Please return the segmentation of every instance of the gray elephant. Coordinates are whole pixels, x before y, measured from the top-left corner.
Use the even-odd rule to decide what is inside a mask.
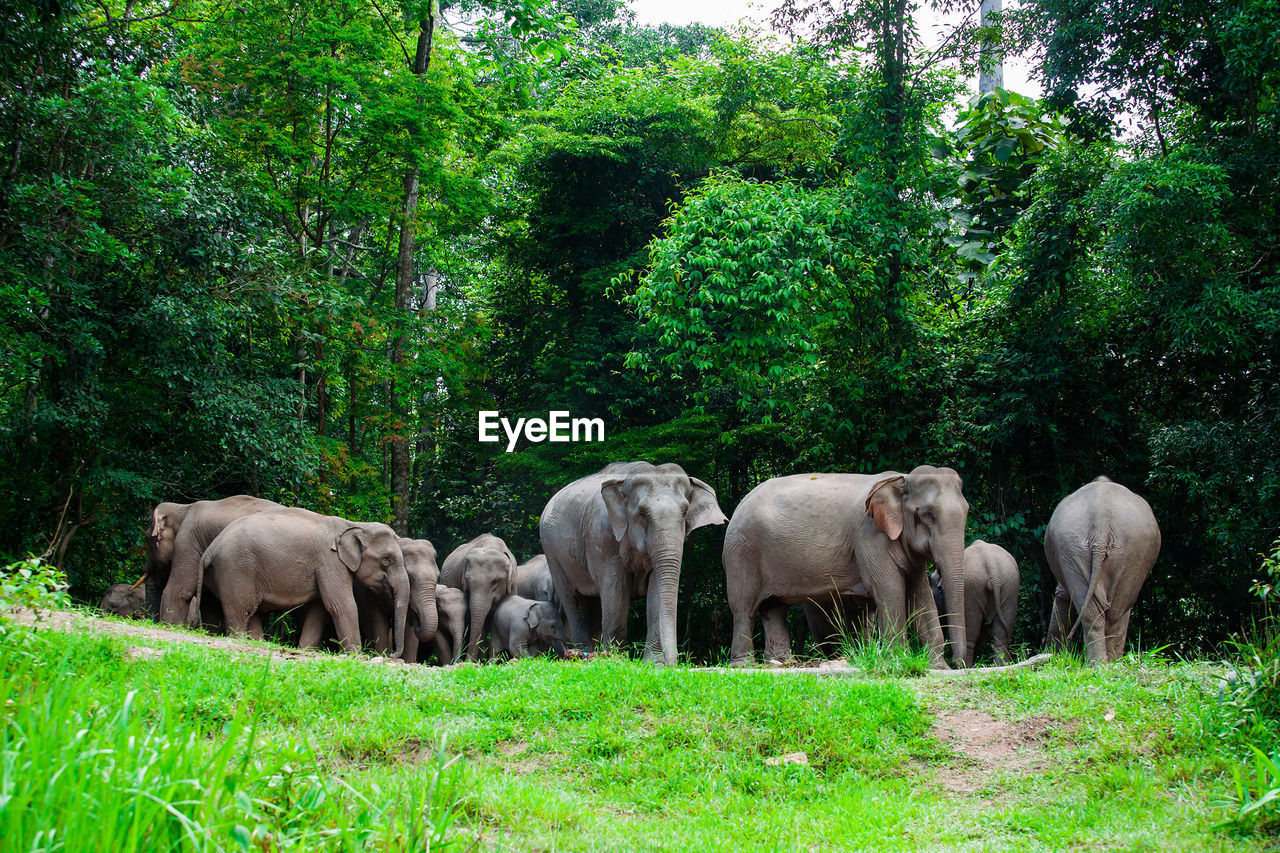
[[[613,463],[601,471],[573,482],[556,493],[545,506],[540,520],[540,538],[555,587],[567,617],[570,638],[578,648],[586,650],[590,634],[589,622],[593,599],[599,599],[604,644],[617,648],[626,643],[628,609],[633,596],[646,595],[647,634],[644,659],[672,665],[677,661],[676,621],[678,589],[685,538],[694,530],[705,525],[727,523],[713,489],[674,464],[653,465],[647,462]]]
[[[403,653],[405,623],[409,602],[409,580],[397,535],[387,525],[353,522],[300,509],[288,509],[245,516],[230,523],[206,550],[200,562],[204,584],[221,600],[228,633],[245,634],[252,618],[265,612],[298,608],[320,600],[330,615],[344,650],[352,654],[360,650],[360,631],[353,581],[393,600],[394,658]]]
[[[548,651],[554,651],[558,656],[565,657],[567,636],[557,608],[550,602],[527,598],[517,594],[504,597],[494,610],[493,623],[493,640],[496,651],[518,658],[544,654]]]
[[[961,655],[966,666],[973,666],[977,650],[989,638],[992,646],[995,664],[1004,665],[1010,662],[1010,640],[1017,610],[1020,576],[1016,559],[1002,547],[982,540],[976,540],[965,549],[965,594],[963,618],[968,646],[962,652],[952,648],[953,658]],[[944,622],[949,619],[960,618],[961,614],[952,614],[947,606],[939,575],[936,571],[930,576],[938,609]]]
[[[931,559],[938,565],[949,600],[964,601],[964,537],[968,510],[959,475],[953,469],[921,466],[906,474],[891,471],[873,475],[834,473],[801,474],[767,480],[751,491],[739,505],[726,533],[723,559],[733,626],[730,665],[746,665],[753,657],[753,631],[757,612],[764,620],[767,658],[785,660],[793,654],[785,621],[787,604],[829,600],[832,595],[850,593],[864,583],[875,602],[879,634],[889,640],[903,639],[908,618],[928,648],[933,668],[945,668],[943,636],[925,567]],[[948,628],[955,648],[966,648],[965,625],[955,619]]]
[[[545,555],[539,554],[523,564],[517,566],[515,574],[516,594],[529,599],[552,602],[558,605],[559,601]]]
[[[465,630],[467,608],[464,593],[460,590],[440,583],[436,589],[438,621],[435,643],[440,665],[456,664],[460,658]]]
[[[1161,532],[1148,502],[1127,488],[1102,476],[1063,499],[1055,509],[1046,528],[1044,547],[1050,569],[1057,582],[1047,642],[1060,647],[1083,625],[1087,661],[1092,665],[1116,660],[1123,654],[1132,607],[1160,552]]]
[[[446,558],[441,568],[439,582],[462,591],[466,596],[469,619],[467,647],[467,660],[478,661],[481,642],[485,635],[492,608],[501,597],[515,593],[515,575],[516,561],[503,539],[489,534],[482,534],[469,542],[459,546]]]
[[[201,624],[199,593],[200,559],[208,545],[234,520],[253,513],[286,509],[275,502],[246,495],[236,495],[218,500],[199,501],[189,504],[162,502],[153,509],[151,525],[147,537],[147,601],[158,602],[157,618],[162,622],[197,627]]]
[[[410,584],[410,623],[405,626],[405,645],[403,659],[409,662],[417,662],[420,655],[419,642],[433,642],[437,626],[436,587],[439,575],[434,545],[427,540],[400,537],[399,542]],[[393,601],[388,597],[357,583],[352,586],[358,609],[361,636],[367,645],[379,654],[389,655],[393,647]],[[314,600],[304,615],[298,641],[299,648],[315,648],[327,637],[333,637],[333,623],[323,603]]]
[[[145,588],[141,580],[133,584],[123,583],[115,583],[110,586],[98,605],[100,610],[108,613],[126,617],[142,616],[147,615],[147,607],[145,599]]]

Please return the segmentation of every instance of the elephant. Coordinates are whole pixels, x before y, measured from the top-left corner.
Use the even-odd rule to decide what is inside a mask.
[[[145,587],[142,580],[133,584],[123,583],[115,583],[110,586],[98,605],[99,609],[107,613],[128,617],[147,615],[147,607],[145,599]]]
[[[545,555],[539,554],[523,564],[517,566],[515,576],[516,594],[529,599],[552,602],[558,606],[559,601]]]
[[[587,651],[592,600],[599,599],[604,645],[620,648],[626,641],[629,604],[633,596],[646,595],[647,632],[644,659],[672,666],[677,661],[676,613],[684,540],[695,528],[728,522],[710,485],[688,475],[678,464],[612,463],[601,471],[572,482],[553,495],[543,510],[540,523],[540,538],[554,584],[567,617],[569,636],[576,647]]]
[[[464,593],[460,590],[440,583],[436,588],[437,608],[439,619],[435,640],[439,661],[442,666],[457,663],[461,653],[467,609]]]
[[[433,642],[437,625],[436,596],[435,591],[439,575],[435,548],[429,540],[400,537],[399,541],[410,585],[410,616],[417,624],[405,626],[404,660],[411,662],[419,660],[419,642]],[[393,610],[391,600],[357,582],[353,587],[362,638],[379,654],[389,654],[393,644]],[[314,601],[308,607],[303,619],[298,644],[301,649],[318,647],[326,636],[332,637],[333,624],[322,601]]]
[[[968,647],[962,650],[952,649],[953,658],[962,656],[966,666],[974,666],[976,651],[989,636],[996,665],[1004,665],[1010,662],[1010,639],[1017,609],[1020,580],[1018,565],[1014,557],[1001,546],[976,539],[965,551],[963,619]],[[930,577],[938,612],[944,620],[961,618],[961,614],[952,614],[947,605],[939,574],[936,570]]]
[[[509,654],[513,659],[543,654],[550,650],[562,657],[566,654],[567,637],[564,626],[557,609],[552,603],[528,598],[517,594],[504,597],[494,609],[493,624],[493,639],[496,652]]]
[[[264,612],[300,607],[319,600],[330,614],[345,652],[354,653],[360,650],[360,627],[352,580],[379,594],[389,596],[393,603],[394,658],[403,655],[404,629],[410,595],[409,580],[398,538],[388,525],[356,522],[295,508],[246,515],[230,523],[206,549],[200,563],[204,584],[222,601],[225,621],[229,634],[245,634],[252,618]]]
[[[457,547],[445,560],[441,568],[439,582],[463,591],[466,597],[469,619],[467,660],[478,661],[480,647],[493,607],[501,597],[515,593],[515,571],[517,562],[504,541],[497,536],[483,534],[470,541]]]
[[[802,605],[804,616],[813,642],[819,651],[827,655],[836,654],[842,645],[852,641],[867,641],[874,633],[875,604],[865,583],[859,583],[853,590],[837,596],[833,594],[821,600],[806,600]]]
[[[925,567],[931,558],[938,565],[949,600],[964,600],[964,539],[968,510],[959,475],[953,469],[921,465],[907,474],[890,471],[877,474],[815,473],[772,478],[754,488],[737,507],[726,534],[723,557],[729,603],[733,616],[730,665],[744,666],[754,657],[753,634],[756,613],[763,615],[767,658],[785,660],[791,657],[791,644],[785,621],[787,604],[828,601],[836,594],[848,594],[865,584],[875,602],[878,633],[888,640],[902,639],[908,618],[928,648],[931,667],[945,669],[943,636]],[[957,618],[948,627],[954,648],[966,648],[965,624]]]
[[[225,499],[200,501],[189,504],[162,502],[153,509],[151,526],[147,535],[148,554],[147,569],[148,601],[158,602],[158,619],[163,622],[198,627],[201,623],[199,595],[201,590],[199,579],[201,556],[210,543],[234,520],[253,513],[286,509],[279,503],[246,495],[236,495]]]
[[[1090,666],[1115,660],[1123,654],[1132,607],[1158,556],[1161,545],[1161,532],[1149,504],[1137,494],[1105,477],[1100,477],[1064,498],[1053,511],[1045,533],[1044,545],[1049,567],[1057,582],[1047,642],[1061,648],[1082,625],[1087,659]],[[1078,615],[1069,631],[1065,631],[1073,613]]]

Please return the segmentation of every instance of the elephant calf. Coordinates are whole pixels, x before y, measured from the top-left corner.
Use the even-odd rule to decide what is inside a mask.
[[[553,649],[561,657],[565,656],[567,636],[564,625],[555,606],[549,602],[530,599],[517,595],[511,595],[502,599],[495,608],[493,623],[493,638],[496,651],[517,658],[543,654]]]
[[[117,583],[111,585],[99,604],[99,609],[107,613],[128,617],[147,615],[147,604],[145,598],[145,587],[138,584]]]
[[[438,625],[434,640],[439,660],[441,666],[457,663],[460,656],[465,630],[467,607],[464,593],[458,589],[438,583],[436,590]]]
[[[940,577],[936,571],[930,576],[942,623],[947,626],[952,620],[963,618],[965,627],[966,649],[952,649],[953,657],[962,657],[966,666],[973,666],[977,649],[989,636],[992,644],[995,663],[1000,666],[1009,663],[1011,633],[1016,615],[1020,578],[1016,560],[1002,547],[978,539],[964,551],[964,591],[963,614],[948,609]]]

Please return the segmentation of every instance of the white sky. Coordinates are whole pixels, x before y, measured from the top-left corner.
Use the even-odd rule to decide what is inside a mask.
[[[652,25],[665,22],[675,24],[702,23],[711,26],[730,26],[745,18],[759,26],[768,19],[770,12],[778,4],[769,0],[630,0],[630,4],[636,14],[639,23]],[[1041,96],[1041,89],[1038,83],[1029,79],[1026,63],[1018,57],[1007,57],[1004,66],[1004,88],[1034,97]],[[943,20],[929,9],[918,11],[921,35],[927,45],[938,43]],[[976,94],[978,82],[975,77],[970,83],[971,90]],[[976,8],[979,0],[973,0]]]

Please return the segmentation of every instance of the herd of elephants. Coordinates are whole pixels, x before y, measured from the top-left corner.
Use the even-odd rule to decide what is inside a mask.
[[[765,660],[786,661],[794,655],[786,621],[788,606],[801,604],[815,640],[825,644],[850,631],[902,640],[909,624],[927,648],[932,667],[945,669],[943,625],[956,666],[972,666],[980,638],[989,634],[996,663],[1006,663],[1019,589],[1018,565],[1005,549],[979,540],[965,546],[968,506],[956,471],[924,464],[907,473],[812,473],[771,478],[754,488],[727,519],[712,488],[674,464],[616,463],[566,486],[550,497],[539,522],[543,553],[521,565],[501,538],[485,533],[454,549],[439,565],[429,540],[401,538],[387,525],[328,516],[245,495],[155,506],[147,539],[148,571],[135,585],[115,584],[102,602],[103,609],[191,627],[220,621],[229,634],[261,636],[263,614],[297,609],[300,616],[299,646],[312,648],[333,637],[350,653],[367,644],[380,653],[413,662],[428,658],[432,644],[441,664],[479,659],[484,651],[514,657],[624,646],[631,600],[646,596],[645,659],[674,665],[678,652],[676,611],[684,541],[698,527],[728,523],[722,559],[733,622],[730,665],[753,663],[756,617],[763,621]],[[1112,661],[1123,653],[1131,610],[1160,550],[1161,534],[1148,502],[1121,485],[1102,476],[1064,497],[1049,519],[1043,546],[1057,584],[1047,643],[1061,646],[1080,628],[1089,663]]]

